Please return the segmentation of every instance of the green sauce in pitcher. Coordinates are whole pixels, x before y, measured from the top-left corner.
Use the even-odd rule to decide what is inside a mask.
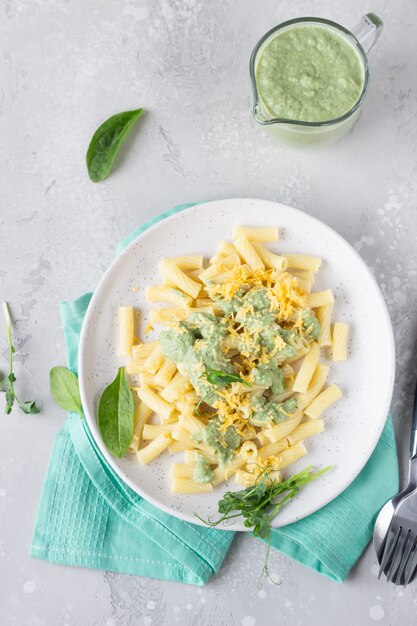
[[[363,89],[365,77],[363,61],[355,48],[342,34],[325,26],[310,24],[297,24],[278,32],[273,38],[269,39],[261,50],[256,65],[255,74],[260,103],[265,113],[274,118],[312,122],[321,122],[335,119],[349,112],[359,99]]]

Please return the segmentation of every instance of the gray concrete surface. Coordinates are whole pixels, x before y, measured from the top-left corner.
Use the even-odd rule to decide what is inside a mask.
[[[112,258],[116,243],[138,224],[168,207],[182,202],[236,196],[260,197],[289,203],[327,222],[355,246],[374,272],[386,298],[393,321],[397,345],[397,374],[393,408],[403,474],[406,464],[408,426],[416,368],[417,312],[417,180],[417,85],[417,1],[409,0],[337,3],[326,0],[265,0],[261,2],[221,0],[3,0],[0,4],[0,297],[10,301],[16,319],[16,371],[22,392],[30,390],[44,402],[39,416],[0,415],[0,623],[9,626],[174,626],[373,625],[410,626],[416,622],[417,582],[405,591],[376,580],[376,558],[369,548],[343,586],[332,582],[275,553],[271,555],[272,568],[283,580],[282,586],[257,589],[253,565],[262,561],[264,548],[249,537],[237,538],[220,573],[203,589],[109,573],[61,567],[30,559],[28,551],[36,509],[52,443],[66,416],[52,404],[48,390],[49,367],[64,361],[64,346],[57,303],[93,288]],[[376,10],[386,22],[382,38],[371,54],[372,83],[363,114],[352,133],[336,146],[319,151],[296,151],[281,146],[251,120],[248,60],[253,45],[267,29],[286,18],[311,14],[331,18],[349,26],[368,10]],[[95,127],[114,112],[144,106],[148,112],[124,151],[115,173],[104,184],[92,185],[86,174],[85,151]],[[7,355],[4,332],[0,339],[2,360]]]

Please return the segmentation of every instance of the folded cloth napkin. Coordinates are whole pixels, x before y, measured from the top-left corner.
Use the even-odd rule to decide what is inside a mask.
[[[182,521],[154,507],[123,483],[104,459],[91,436],[86,421],[71,413],[54,444],[42,492],[30,552],[32,556],[62,564],[111,570],[118,572],[203,585],[213,573],[218,571],[234,536],[234,532],[202,527]],[[398,465],[392,423],[388,417],[383,433],[370,459],[358,477],[341,495],[317,512],[302,520],[272,532],[271,545],[283,553],[338,582],[343,581],[371,538],[374,520],[380,508],[398,489]],[[87,294],[74,301],[61,303],[61,317],[63,322],[69,369],[77,370],[78,343],[82,324],[91,296]],[[120,244],[118,253],[138,235],[156,222],[191,205],[180,205],[144,224]]]

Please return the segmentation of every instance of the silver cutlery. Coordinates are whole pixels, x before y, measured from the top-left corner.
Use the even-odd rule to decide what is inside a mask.
[[[412,420],[409,473],[407,487],[386,503],[379,514],[375,525],[373,541],[380,567],[378,578],[384,573],[388,581],[398,585],[406,586],[417,577],[417,389],[416,387]]]

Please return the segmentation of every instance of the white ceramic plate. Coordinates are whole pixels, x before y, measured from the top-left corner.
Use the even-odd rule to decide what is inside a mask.
[[[168,469],[175,457],[166,453],[147,466],[142,466],[133,458],[115,459],[107,451],[100,437],[96,422],[97,401],[104,387],[113,380],[121,363],[115,351],[117,331],[116,311],[118,306],[132,304],[142,311],[142,325],[146,324],[149,306],[144,297],[144,286],[161,282],[157,270],[158,261],[163,257],[197,253],[210,257],[221,240],[230,239],[233,226],[243,224],[256,226],[275,225],[280,227],[281,241],[272,248],[285,252],[304,253],[322,257],[324,261],[315,289],[332,287],[336,298],[334,319],[351,324],[350,359],[345,363],[332,364],[329,381],[339,384],[344,394],[343,398],[325,414],[326,432],[307,441],[309,454],[290,468],[294,473],[309,464],[319,467],[333,465],[333,470],[306,487],[279,514],[273,522],[276,527],[294,522],[319,509],[339,495],[354,479],[367,462],[379,438],[388,413],[393,387],[395,360],[392,328],[385,304],[376,282],[362,259],[341,236],[319,221],[300,211],[281,204],[260,200],[230,199],[202,204],[180,212],[154,225],[137,238],[111,265],[98,285],[87,312],[81,334],[79,357],[79,376],[82,402],[91,431],[106,459],[127,484],[154,505],[182,519],[199,524],[195,514],[217,518],[217,502],[225,490],[237,488],[232,480],[207,495],[173,495],[169,489]],[[248,530],[237,521],[230,530]],[[177,461],[182,462],[182,453],[177,453]]]

